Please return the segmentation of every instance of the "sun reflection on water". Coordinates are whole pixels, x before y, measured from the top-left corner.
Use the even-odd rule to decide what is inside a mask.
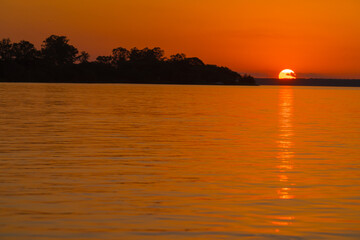
[[[294,199],[293,188],[296,184],[291,181],[291,179],[288,173],[294,169],[294,165],[293,161],[294,153],[292,150],[294,146],[293,140],[292,139],[294,134],[292,121],[293,119],[293,89],[290,87],[282,87],[279,91],[279,103],[278,107],[279,121],[279,131],[277,143],[278,150],[276,158],[277,158],[279,162],[277,166],[278,172],[278,177],[280,184],[280,188],[277,189],[277,194],[279,199],[284,200]],[[291,225],[295,217],[293,216],[277,216],[272,222],[272,224],[279,227]],[[279,232],[279,229],[276,229],[276,232]]]
[[[293,160],[294,152],[292,151],[293,143],[292,138],[294,134],[293,131],[293,125],[292,121],[293,115],[293,91],[291,87],[284,87],[279,90],[279,136],[277,144],[278,148],[277,159],[279,160],[279,164],[277,167],[279,170],[279,180],[284,186],[278,190],[278,194],[280,199],[291,199],[295,197],[295,196],[291,194],[291,190],[290,186],[294,185],[290,180],[288,175],[288,171],[294,169]]]

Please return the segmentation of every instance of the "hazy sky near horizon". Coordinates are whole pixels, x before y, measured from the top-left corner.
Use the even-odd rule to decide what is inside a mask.
[[[109,55],[113,48],[121,46],[127,48],[160,47],[165,50],[167,56],[181,51],[188,56],[197,56],[207,63],[227,66],[233,70],[254,75],[258,77],[276,77],[281,70],[287,68],[293,69],[301,77],[360,78],[360,0],[352,0],[216,0],[100,0],[0,0],[0,39],[9,37],[12,41],[27,40],[33,43],[39,48],[42,41],[51,34],[66,35],[72,44],[80,50],[85,50],[94,58],[99,55]]]

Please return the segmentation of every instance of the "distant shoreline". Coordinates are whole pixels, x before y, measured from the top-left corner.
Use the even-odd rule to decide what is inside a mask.
[[[0,83],[54,83],[77,84],[135,84],[158,85],[195,85],[202,86],[200,85],[209,86],[305,86],[344,87],[360,87],[360,79],[322,79],[318,78],[308,79],[302,79],[282,80],[274,78],[255,78],[255,84],[238,83],[236,84],[227,83],[227,84],[219,82],[217,83],[191,82],[151,81],[136,81],[138,82],[123,80],[106,80],[102,81],[92,80],[66,80],[62,81],[57,80],[43,81],[32,81],[16,80],[0,79]]]
[[[285,86],[283,85],[292,86],[318,86],[339,87],[360,87],[360,79],[336,79],[314,78],[305,78],[291,79],[289,80],[285,79],[279,80],[281,79],[271,78],[255,78],[256,83],[259,85],[268,85]]]

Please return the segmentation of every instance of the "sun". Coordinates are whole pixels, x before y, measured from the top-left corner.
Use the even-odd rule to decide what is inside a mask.
[[[294,71],[290,69],[286,69],[282,70],[279,74],[279,79],[296,79],[296,75]]]

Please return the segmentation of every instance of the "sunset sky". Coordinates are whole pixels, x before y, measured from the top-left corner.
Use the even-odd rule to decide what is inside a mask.
[[[39,48],[42,41],[51,34],[66,35],[77,48],[89,52],[93,59],[99,55],[109,55],[113,48],[121,46],[127,48],[162,47],[167,56],[181,51],[190,57],[197,56],[206,63],[226,66],[241,73],[249,73],[257,77],[276,77],[282,69],[289,68],[295,71],[299,77],[360,78],[360,0],[354,0],[202,0],[50,0],[0,0],[0,39],[9,37],[12,41],[27,40],[33,43]]]

